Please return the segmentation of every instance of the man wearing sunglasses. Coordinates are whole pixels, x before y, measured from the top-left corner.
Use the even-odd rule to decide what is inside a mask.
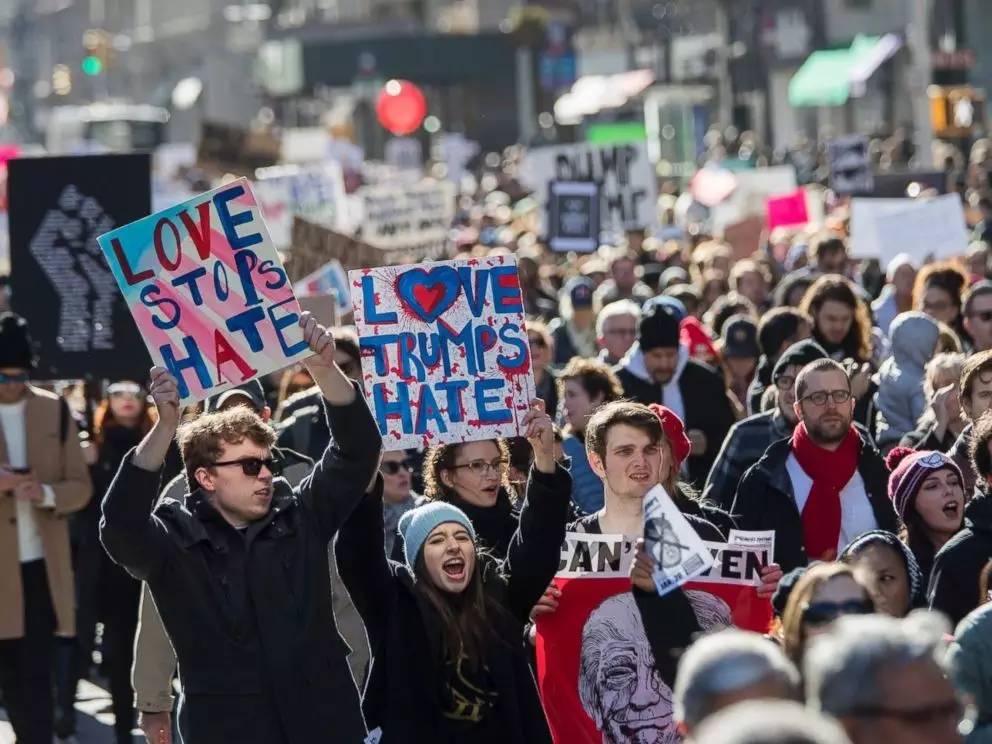
[[[871,529],[898,530],[898,520],[888,493],[888,473],[885,463],[865,431],[853,425],[854,403],[849,378],[843,367],[828,358],[807,364],[797,376],[794,409],[799,422],[790,438],[773,443],[757,463],[747,471],[738,488],[732,511],[742,530],[775,530],[776,557],[786,572],[813,560],[834,560],[839,551],[855,537]]]
[[[26,322],[12,313],[0,314],[0,687],[17,742],[52,742],[53,733],[53,659],[57,636],[75,636],[75,598],[67,515],[83,508],[91,498],[92,488],[74,422],[63,399],[28,383],[35,359]]]
[[[315,354],[304,362],[322,392],[332,441],[311,474],[295,488],[275,478],[272,451],[275,434],[255,412],[243,407],[202,415],[179,430],[180,449],[191,490],[182,504],[170,500],[154,508],[159,472],[180,419],[176,381],[164,368],[153,367],[150,390],[159,412],[158,421],[134,451],[126,457],[102,504],[101,539],[111,557],[148,585],[178,658],[183,693],[177,717],[184,742],[304,743],[322,739],[345,742],[362,741],[366,734],[355,685],[346,662],[348,649],[338,633],[333,613],[327,549],[339,527],[376,479],[382,439],[361,393],[335,364],[333,335],[306,312],[300,319],[304,339]]]
[[[992,349],[992,282],[984,280],[975,284],[970,288],[965,296],[963,306],[963,325],[971,340],[972,351],[980,352]]]

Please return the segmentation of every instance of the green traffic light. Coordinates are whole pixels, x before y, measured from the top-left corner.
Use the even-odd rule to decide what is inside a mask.
[[[85,75],[92,76],[98,75],[102,72],[103,64],[101,60],[95,56],[91,55],[84,58],[81,64],[82,71]]]

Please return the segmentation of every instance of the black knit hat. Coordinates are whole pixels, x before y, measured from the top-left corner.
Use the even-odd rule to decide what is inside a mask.
[[[34,356],[31,340],[26,321],[16,314],[8,312],[0,315],[0,368],[8,368],[34,370]]]
[[[826,351],[815,341],[811,339],[807,339],[789,346],[776,363],[772,375],[772,380],[776,381],[786,368],[793,365],[803,367],[815,361],[828,358]]]
[[[638,340],[642,351],[648,351],[655,348],[677,348],[679,344],[680,332],[680,320],[675,309],[666,303],[653,303],[640,320]]]
[[[804,317],[801,312],[793,308],[775,308],[764,315],[759,325],[757,340],[762,353],[772,359],[785,341],[795,336]]]

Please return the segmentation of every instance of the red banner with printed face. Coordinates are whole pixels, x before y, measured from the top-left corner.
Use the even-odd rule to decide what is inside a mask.
[[[539,689],[554,741],[563,744],[676,744],[681,741],[672,716],[672,679],[661,679],[627,577],[633,541],[616,536],[568,534],[562,557],[562,568],[554,583],[562,591],[557,612],[540,616],[536,643]],[[683,585],[704,632],[731,625],[758,632],[766,632],[772,621],[771,603],[757,597],[754,571],[757,561],[747,561],[748,548],[709,544],[718,560],[708,575]]]

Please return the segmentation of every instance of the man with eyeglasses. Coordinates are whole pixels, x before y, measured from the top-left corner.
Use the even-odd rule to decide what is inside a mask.
[[[640,307],[631,300],[618,300],[603,307],[597,317],[596,324],[597,345],[600,349],[598,360],[612,366],[619,364],[637,338],[637,327],[640,316]]]
[[[897,532],[898,520],[887,491],[889,474],[883,460],[867,434],[852,424],[855,403],[846,371],[835,361],[823,358],[804,367],[797,377],[794,410],[799,422],[790,438],[773,443],[757,463],[747,471],[738,488],[732,510],[742,530],[774,530],[776,558],[785,572],[814,560],[832,560],[855,537],[874,528]]]
[[[964,328],[971,340],[971,347],[973,351],[980,352],[992,349],[992,282],[984,280],[975,284],[970,288],[965,296],[962,310]]]
[[[314,354],[304,362],[322,392],[332,441],[309,477],[294,489],[274,477],[274,433],[257,414],[243,406],[198,417],[178,431],[184,466],[192,491],[182,504],[170,500],[154,508],[160,468],[180,420],[179,399],[175,379],[161,366],[152,369],[150,392],[159,412],[158,421],[134,451],[126,457],[102,504],[101,539],[110,556],[136,577],[147,582],[177,656],[183,692],[178,715],[180,734],[185,742],[310,742],[330,736],[337,741],[362,741],[366,733],[357,690],[346,661],[348,649],[338,633],[333,613],[327,549],[341,524],[376,481],[382,439],[357,384],[347,378],[334,361],[335,339],[307,312],[300,319],[304,339]]]
[[[754,415],[735,424],[730,430],[716,459],[703,491],[704,498],[729,511],[733,503],[738,484],[748,468],[758,461],[772,443],[790,437],[799,420],[794,407],[795,399],[795,380],[805,366],[829,356],[816,342],[808,339],[793,345],[780,355],[771,376],[771,380],[776,389],[776,404],[773,409]]]
[[[880,615],[841,617],[826,633],[813,640],[805,658],[804,672],[808,706],[840,721],[853,744],[875,744],[882,742],[905,744],[958,744],[974,725],[974,712],[959,700],[944,668],[944,633],[948,630],[945,621],[923,611],[917,611],[902,620]]]
[[[75,636],[75,597],[67,515],[85,508],[93,492],[74,422],[63,399],[28,383],[36,360],[26,322],[12,313],[0,314],[0,689],[17,742],[51,742],[54,733],[53,664],[57,637]]]

